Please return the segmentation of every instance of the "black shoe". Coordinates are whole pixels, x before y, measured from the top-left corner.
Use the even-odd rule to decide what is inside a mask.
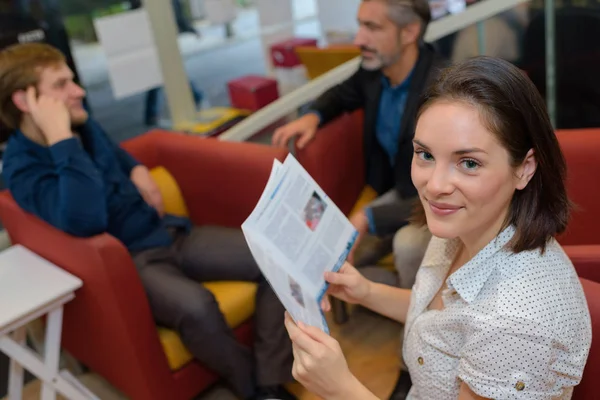
[[[276,386],[259,387],[256,394],[252,400],[297,400],[297,397],[292,394],[288,391],[281,385]]]
[[[412,382],[408,371],[401,371],[401,372],[392,393],[389,398],[389,400],[405,400],[412,386]]]

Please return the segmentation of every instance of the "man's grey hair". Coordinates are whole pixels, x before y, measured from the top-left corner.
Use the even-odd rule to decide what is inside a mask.
[[[427,27],[431,19],[431,12],[428,0],[374,0],[377,1],[381,1],[388,5],[389,9],[389,18],[400,28],[402,28],[409,24],[416,22],[420,22],[421,28],[419,40],[423,40]],[[365,1],[374,1],[372,0],[362,0]]]

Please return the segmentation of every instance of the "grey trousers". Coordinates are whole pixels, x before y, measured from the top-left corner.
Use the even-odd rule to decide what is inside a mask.
[[[293,359],[291,343],[284,326],[284,308],[262,275],[249,250],[241,230],[228,227],[194,227],[190,233],[175,232],[173,245],[167,248],[155,248],[136,253],[133,257],[146,292],[154,318],[159,325],[175,330],[191,353],[203,364],[224,378],[235,392],[244,398],[249,397],[255,392],[256,385],[272,386],[289,382],[293,379],[291,373]],[[227,280],[257,282],[258,286],[256,301],[254,350],[247,348],[236,340],[211,292],[204,288],[199,282]]]
[[[400,197],[396,190],[392,189],[379,197],[369,204],[370,207],[387,207],[385,213],[379,213],[379,217],[385,219],[378,221],[382,225],[386,225],[387,228],[393,227],[393,233],[377,237],[368,236],[359,244],[355,264],[368,279],[380,283],[410,289],[414,284],[416,275],[431,237],[426,227],[421,227],[410,224],[406,221],[407,215],[402,214],[412,207],[414,199],[406,200]],[[374,266],[379,260],[391,252],[394,254],[395,273],[386,269]]]

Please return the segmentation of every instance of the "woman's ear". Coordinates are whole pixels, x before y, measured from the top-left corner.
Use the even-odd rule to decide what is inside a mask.
[[[19,90],[15,92],[14,92],[11,97],[12,101],[19,111],[24,112],[22,113],[26,113],[30,112],[26,97],[27,95],[25,90]]]
[[[517,179],[516,190],[523,190],[527,185],[530,181],[534,174],[537,168],[537,161],[535,157],[534,150],[530,149],[521,165],[518,169],[516,175]]]

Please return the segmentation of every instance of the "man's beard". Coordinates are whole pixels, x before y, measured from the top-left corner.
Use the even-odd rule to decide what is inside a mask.
[[[82,109],[81,109],[76,112],[71,111],[69,114],[70,114],[71,125],[73,128],[78,127],[84,125],[87,121],[89,117],[89,115],[86,110]]]
[[[361,47],[361,51],[367,51],[372,53],[373,57],[369,59],[362,57],[362,63],[361,61],[362,68],[368,70],[373,71],[386,68],[396,63],[400,59],[402,55],[402,51],[399,49],[395,54],[386,56],[382,55],[371,49]]]

